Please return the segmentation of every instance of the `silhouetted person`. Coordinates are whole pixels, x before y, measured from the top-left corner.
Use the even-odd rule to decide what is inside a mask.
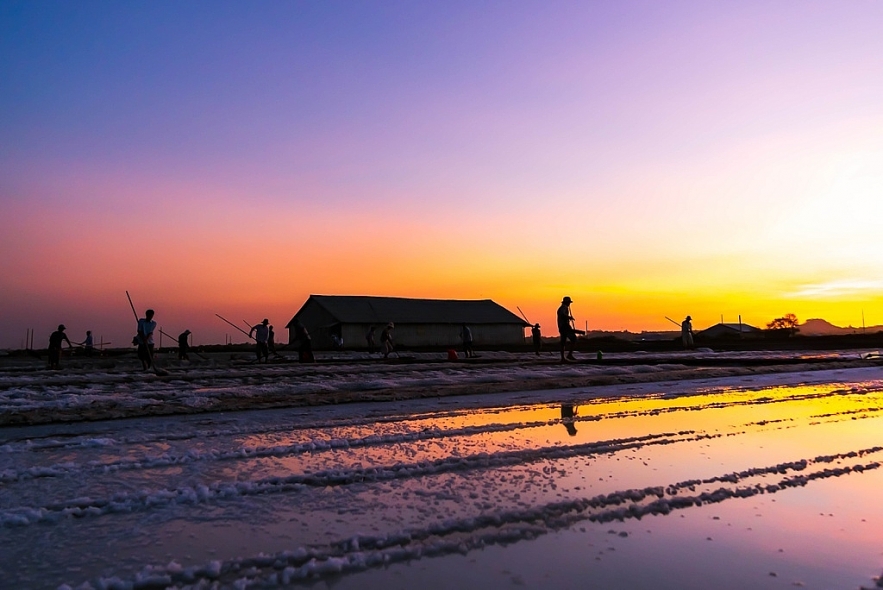
[[[191,333],[189,329],[183,332],[179,335],[177,339],[178,347],[178,356],[179,360],[189,360],[189,356],[188,353],[190,349],[189,340],[188,340]]]
[[[262,357],[266,363],[269,359],[269,349],[268,345],[269,335],[269,320],[265,318],[261,323],[254,326],[249,330],[249,338],[253,334],[256,341],[256,362],[260,362]]]
[[[57,329],[49,337],[48,359],[50,369],[60,369],[60,361],[62,342],[67,342],[69,348],[73,347],[72,346],[71,342],[64,332],[66,328],[63,324],[60,324]]]
[[[138,356],[142,363],[142,367],[145,371],[153,366],[153,358],[154,344],[153,335],[156,328],[156,323],[153,319],[155,312],[151,308],[145,311],[145,317],[138,319],[136,340],[138,341]]]
[[[294,327],[294,338],[298,345],[299,362],[304,363],[311,363],[315,360],[313,355],[312,348],[311,337],[306,327],[299,320],[295,320]]]
[[[461,328],[460,335],[462,342],[464,354],[466,358],[476,357],[473,348],[473,338],[471,330],[466,324],[463,324]]]
[[[564,403],[561,406],[561,416],[562,422],[570,436],[574,436],[578,433],[575,427],[574,420],[577,414],[577,407],[572,404]]]
[[[682,341],[684,349],[690,350],[694,348],[693,334],[691,321],[692,317],[688,315],[682,323],[681,326],[681,333]]]
[[[336,350],[343,350],[344,346],[344,342],[342,337],[343,336],[335,332],[330,335],[333,345]]]
[[[90,330],[87,330],[85,339],[80,345],[84,346],[84,352],[85,356],[90,357],[93,355],[94,349],[94,343],[92,333]]]
[[[536,323],[531,329],[531,335],[534,349],[537,356],[539,356],[541,351],[542,339],[540,327],[540,324]]]
[[[369,354],[374,354],[376,346],[375,337],[376,328],[372,325],[369,329],[366,335],[366,341]]]
[[[565,360],[576,360],[573,354],[574,348],[576,341],[576,333],[573,325],[574,319],[571,314],[570,307],[572,302],[571,297],[567,296],[563,298],[561,306],[557,309],[557,321],[560,338],[560,344],[561,362],[565,362]],[[569,344],[567,356],[565,358],[565,347],[568,342]]]
[[[380,340],[383,353],[383,358],[387,358],[394,351],[394,347],[392,337],[392,332],[394,328],[394,322],[389,322],[383,330],[382,329]]]

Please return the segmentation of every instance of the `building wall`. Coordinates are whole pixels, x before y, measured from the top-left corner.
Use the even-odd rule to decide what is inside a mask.
[[[460,335],[461,325],[443,324],[397,324],[393,332],[393,343],[399,347],[439,346],[459,348],[462,341]],[[514,324],[483,324],[470,326],[475,346],[518,345],[525,343],[524,327]],[[366,337],[370,324],[343,324],[341,328],[345,347],[349,349],[363,349],[367,347]],[[381,333],[386,324],[376,324],[375,341],[379,348]]]
[[[296,316],[307,329],[310,334],[314,348],[331,348],[330,334],[328,331],[327,326],[335,322],[335,318],[320,306],[313,303],[309,303],[300,310]],[[289,328],[289,344],[294,344],[294,332],[293,328]]]
[[[749,326],[743,326],[743,331],[740,333],[738,329],[718,324],[700,332],[696,335],[709,339],[728,338],[751,338],[759,336],[760,331]]]
[[[331,334],[338,329],[344,341],[344,348],[352,350],[365,350],[367,346],[366,335],[371,324],[363,323],[340,324],[334,316],[313,300],[309,300],[296,314],[296,318],[302,322],[310,333],[314,349],[327,350],[333,347]],[[398,347],[460,347],[462,341],[460,336],[461,324],[397,324],[393,332],[393,342]],[[507,324],[486,324],[470,325],[475,346],[495,346],[520,345],[525,343],[525,329],[521,324],[509,323]],[[387,323],[372,324],[376,327],[375,342],[379,348],[381,332]],[[289,328],[289,343],[294,344],[294,330]]]

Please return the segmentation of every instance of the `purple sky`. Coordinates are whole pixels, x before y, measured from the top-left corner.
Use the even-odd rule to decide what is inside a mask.
[[[65,322],[75,336],[89,328],[122,342],[131,330],[126,288],[178,330],[189,326],[202,342],[223,341],[225,329],[210,312],[227,310],[284,325],[311,292],[494,299],[548,323],[562,294],[574,296],[577,318],[599,328],[666,328],[665,315],[694,315],[698,327],[738,313],[757,325],[789,312],[856,324],[863,309],[871,322],[883,323],[883,249],[874,224],[883,202],[883,3],[869,2],[498,2],[301,2],[221,3],[3,2],[0,6],[0,255],[0,347],[17,347],[30,326],[44,342],[55,323]]]

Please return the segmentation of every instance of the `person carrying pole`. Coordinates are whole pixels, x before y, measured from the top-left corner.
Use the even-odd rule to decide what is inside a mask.
[[[366,334],[366,341],[368,352],[369,354],[373,354],[375,350],[376,346],[375,337],[376,327],[372,324]]]
[[[473,348],[473,336],[470,328],[466,324],[462,324],[460,334],[465,358],[469,358],[476,357]]]
[[[143,370],[150,370],[153,366],[154,342],[153,336],[157,323],[153,319],[155,313],[153,309],[147,309],[145,313],[145,317],[137,319],[137,334],[136,338],[138,343],[138,356],[141,361]]]
[[[178,347],[178,360],[189,360],[189,356],[188,353],[190,349],[189,338],[191,331],[187,329],[179,335],[177,339]]]
[[[384,359],[388,358],[389,354],[394,351],[394,347],[392,339],[392,332],[394,328],[394,323],[390,321],[382,331],[380,339]]]
[[[576,332],[573,326],[574,319],[571,314],[570,307],[572,300],[569,296],[564,296],[561,306],[557,309],[557,321],[560,338],[560,346],[561,362],[572,361],[576,360],[573,353],[576,340]],[[566,358],[565,356],[565,347],[569,343]]]
[[[87,330],[85,340],[77,345],[84,346],[84,352],[85,356],[90,357],[93,355],[94,349],[94,342],[91,330]]]
[[[694,347],[693,333],[691,320],[691,316],[687,315],[685,319],[681,324],[681,329],[682,343],[685,350],[692,350]]]
[[[302,363],[311,363],[315,361],[312,350],[311,336],[306,328],[298,318],[294,322],[294,340],[298,345],[298,360]]]
[[[257,361],[259,364],[263,356],[265,364],[269,362],[269,348],[268,344],[269,338],[269,320],[265,318],[261,323],[251,327],[248,335],[256,340],[256,351]]]
[[[60,324],[57,329],[50,335],[49,342],[48,355],[49,369],[60,369],[60,364],[61,348],[62,342],[67,342],[69,348],[72,348],[72,344],[68,337],[64,332],[66,328],[63,324]]]

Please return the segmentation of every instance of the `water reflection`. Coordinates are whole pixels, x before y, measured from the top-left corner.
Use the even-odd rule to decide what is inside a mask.
[[[561,406],[561,420],[567,431],[570,436],[574,436],[578,433],[574,423],[574,419],[577,415],[578,411],[578,407],[571,403],[563,403]]]

